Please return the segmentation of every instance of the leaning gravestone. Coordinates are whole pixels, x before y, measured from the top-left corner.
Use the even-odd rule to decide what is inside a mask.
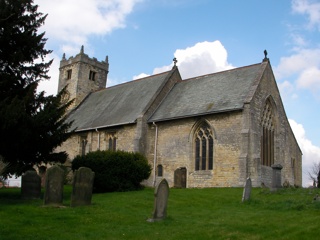
[[[39,199],[41,194],[41,179],[39,175],[38,175],[36,171],[28,170],[30,171],[28,171],[22,175],[21,182],[21,197],[24,199]]]
[[[73,188],[71,198],[71,205],[72,207],[84,205],[89,205],[91,204],[92,194],[93,185],[95,173],[89,168],[83,167],[82,167],[75,171],[73,181]]]
[[[64,176],[64,172],[59,166],[55,165],[47,170],[45,182],[45,186],[44,203],[46,205],[62,205],[63,199],[63,194]]]
[[[245,184],[243,192],[242,201],[243,202],[249,200],[250,198],[252,186],[252,182],[250,178],[251,177],[248,177]]]
[[[153,217],[150,219],[147,220],[150,222],[155,222],[153,221],[163,220],[165,217],[166,219],[167,211],[166,213],[168,200],[169,192],[169,187],[168,183],[166,179],[162,179],[157,186],[154,193],[155,198],[154,201],[154,208]]]

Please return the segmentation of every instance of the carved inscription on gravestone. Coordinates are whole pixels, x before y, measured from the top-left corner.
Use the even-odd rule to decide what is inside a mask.
[[[45,186],[44,203],[46,205],[62,205],[63,199],[63,192],[64,176],[64,172],[59,166],[55,165],[47,170],[45,182]]]
[[[95,173],[89,168],[83,167],[82,167],[75,171],[73,181],[73,188],[71,198],[71,207],[85,205],[90,205],[91,203],[94,178]]]
[[[162,179],[157,186],[154,193],[155,198],[154,203],[154,208],[153,217],[152,219],[148,219],[149,222],[151,222],[164,219],[167,215],[167,207],[169,192],[169,187],[168,183],[166,179]]]
[[[21,197],[24,199],[36,199],[40,198],[41,192],[41,179],[38,175],[36,171],[28,171],[22,175],[21,182]]]

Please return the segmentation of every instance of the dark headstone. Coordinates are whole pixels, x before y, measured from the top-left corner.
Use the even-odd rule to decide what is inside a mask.
[[[283,167],[281,167],[283,166],[279,164],[275,164],[271,166],[273,170],[272,173],[272,189],[275,190],[276,190],[282,187],[281,180],[281,171]]]
[[[47,205],[62,205],[63,200],[63,196],[64,176],[64,172],[59,166],[55,165],[47,170],[46,174],[45,185],[44,204]]]
[[[82,167],[75,171],[73,181],[73,188],[71,198],[71,207],[85,205],[90,205],[91,203],[94,178],[95,173],[89,168],[83,167]]]
[[[21,180],[21,197],[24,199],[39,199],[41,194],[41,179],[39,175],[38,175],[36,171],[32,171],[30,170],[23,174]]]
[[[177,188],[186,188],[186,168],[182,167],[183,168],[179,168],[175,170],[174,175],[174,187]]]
[[[155,198],[154,203],[154,207],[153,218],[147,220],[150,222],[152,222],[164,219],[165,217],[166,219],[167,211],[167,207],[169,192],[169,187],[168,183],[166,179],[162,179],[157,186],[154,193]]]
[[[242,201],[243,202],[249,200],[250,198],[252,186],[252,182],[250,178],[251,177],[248,177],[245,184],[243,192]]]

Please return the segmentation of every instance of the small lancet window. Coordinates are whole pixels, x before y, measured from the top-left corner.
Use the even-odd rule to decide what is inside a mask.
[[[112,136],[109,136],[108,143],[109,147],[108,145],[108,149],[112,151],[116,151],[116,143],[117,141],[115,136],[114,135],[110,135]]]
[[[163,166],[162,165],[158,165],[157,168],[157,175],[158,177],[162,177],[163,175]]]
[[[195,149],[194,148],[195,156],[195,170],[212,170],[213,168],[213,146],[214,148],[213,135],[210,127],[207,123],[203,123],[198,129],[196,132],[195,137],[194,143]]]
[[[86,153],[87,140],[86,137],[81,137],[80,142],[81,157],[82,155],[83,157]]]

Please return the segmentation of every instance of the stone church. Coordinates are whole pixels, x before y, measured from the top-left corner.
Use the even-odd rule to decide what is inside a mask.
[[[272,183],[273,166],[281,166],[281,182],[302,186],[302,153],[289,124],[281,98],[269,60],[266,55],[262,62],[255,64],[183,80],[176,65],[169,71],[106,88],[109,65],[107,56],[105,61],[100,61],[85,54],[82,46],[80,53],[67,59],[64,55],[60,63],[59,91],[66,85],[71,98],[75,99],[74,105],[68,116],[68,120],[73,121],[73,126],[76,130],[75,134],[58,149],[68,152],[70,162],[75,156],[98,150],[119,150],[140,152],[146,156],[152,168],[150,178],[143,183],[151,187],[162,178],[166,178],[171,187],[201,188],[206,187],[242,187],[249,176],[254,187],[264,185],[270,188]]]

